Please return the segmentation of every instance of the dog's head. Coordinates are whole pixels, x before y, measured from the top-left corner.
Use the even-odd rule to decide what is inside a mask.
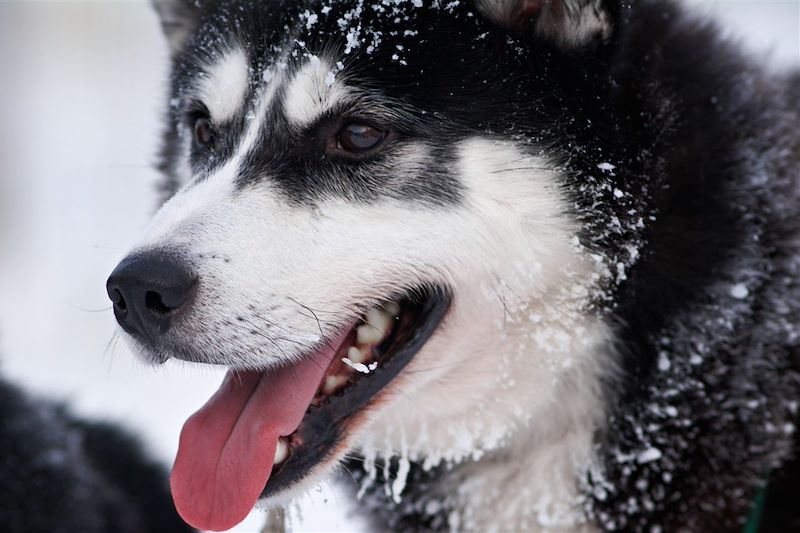
[[[501,445],[521,425],[538,423],[544,432],[590,412],[558,405],[564,394],[581,394],[594,403],[599,362],[590,354],[605,341],[606,327],[591,312],[595,294],[626,260],[601,254],[585,243],[586,219],[570,151],[593,111],[577,105],[576,79],[588,86],[603,83],[602,62],[583,61],[609,47],[613,15],[596,2],[430,2],[426,0],[219,3],[166,0],[156,3],[173,49],[174,66],[162,164],[169,196],[140,243],[113,273],[107,284],[118,321],[144,359],[159,363],[170,357],[231,368],[219,392],[185,425],[171,483],[179,510],[190,523],[205,529],[226,529],[242,519],[258,498],[283,494],[330,469],[352,448],[404,453],[416,458],[460,460]],[[607,194],[610,215],[625,222],[623,192],[607,185],[615,173],[605,154],[592,154],[592,194]]]

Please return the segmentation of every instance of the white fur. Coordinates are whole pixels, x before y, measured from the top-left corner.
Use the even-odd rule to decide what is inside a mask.
[[[533,14],[528,11],[532,0],[480,0],[478,4],[480,9],[500,24],[517,28],[523,26],[527,22],[518,18],[522,16],[536,16],[535,32],[565,46],[582,46],[598,35],[605,39],[611,36],[612,28],[607,13],[600,0],[534,0],[537,9]],[[561,3],[560,9],[553,9],[552,3]]]
[[[212,65],[205,74],[197,92],[197,96],[208,108],[212,121],[219,123],[224,122],[234,117],[243,107],[249,84],[249,66],[246,52],[240,46],[235,46],[223,54],[221,58]]]
[[[370,414],[371,424],[355,439],[369,456],[398,452],[431,467],[441,460],[453,463],[483,459],[459,472],[451,492],[463,510],[455,529],[482,531],[568,529],[585,528],[575,480],[592,464],[591,439],[604,408],[599,385],[601,376],[612,369],[608,327],[585,314],[584,301],[598,279],[593,264],[571,242],[576,228],[566,215],[566,205],[555,186],[556,176],[546,161],[522,155],[513,145],[476,139],[463,145],[461,174],[468,187],[466,212],[461,214],[462,232],[479,241],[470,245],[467,259],[453,252],[462,242],[446,248],[458,270],[449,274],[456,298],[444,325],[409,365],[387,406]]]
[[[312,56],[310,60],[297,71],[289,82],[284,103],[284,111],[285,115],[292,125],[299,129],[308,126],[324,113],[343,101],[348,95],[348,89],[335,75],[335,67],[325,60]]]
[[[573,14],[564,20],[558,21],[550,17],[544,17],[537,22],[537,30],[542,34],[550,37],[557,42],[572,46],[580,46],[589,42],[599,34],[604,40],[610,37],[612,29],[607,13],[600,6],[600,2],[596,1],[581,7]]]

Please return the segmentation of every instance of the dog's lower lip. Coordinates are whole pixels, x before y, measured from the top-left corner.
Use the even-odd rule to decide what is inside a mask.
[[[450,307],[451,297],[448,291],[441,289],[413,291],[412,297],[403,301],[415,307],[409,311],[406,307],[400,318],[404,323],[395,328],[390,336],[377,346],[381,363],[368,375],[356,380],[345,389],[343,393],[326,402],[310,406],[296,432],[286,438],[290,451],[283,462],[274,465],[272,473],[260,497],[269,497],[289,487],[309,474],[314,467],[326,459],[341,441],[351,418],[386,388],[391,382],[413,358],[437,328]]]

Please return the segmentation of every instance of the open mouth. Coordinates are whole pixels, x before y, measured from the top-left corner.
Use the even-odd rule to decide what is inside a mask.
[[[291,365],[262,372],[230,370],[216,394],[184,426],[170,484],[177,509],[186,522],[200,529],[218,531],[229,529],[243,520],[259,498],[277,493],[303,479],[316,466],[332,455],[355,415],[386,388],[426,342],[442,320],[451,302],[446,290],[412,290],[402,297],[366,312],[359,322]]]

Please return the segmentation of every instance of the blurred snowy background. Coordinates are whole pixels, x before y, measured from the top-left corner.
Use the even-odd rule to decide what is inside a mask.
[[[223,375],[216,371],[170,363],[159,369],[147,368],[137,362],[123,343],[109,344],[115,326],[104,289],[105,278],[140,233],[156,206],[152,185],[158,177],[151,167],[157,145],[167,69],[166,48],[150,5],[145,0],[121,2],[0,2],[0,368],[3,374],[37,392],[69,401],[79,413],[119,420],[139,433],[151,451],[171,465],[183,421],[212,395]],[[749,48],[777,69],[800,66],[800,0],[687,0],[692,7],[719,19],[731,33],[742,36]],[[325,486],[303,505],[299,531],[342,531],[357,527],[343,514],[344,502]],[[256,531],[264,521],[258,512],[234,531]]]

